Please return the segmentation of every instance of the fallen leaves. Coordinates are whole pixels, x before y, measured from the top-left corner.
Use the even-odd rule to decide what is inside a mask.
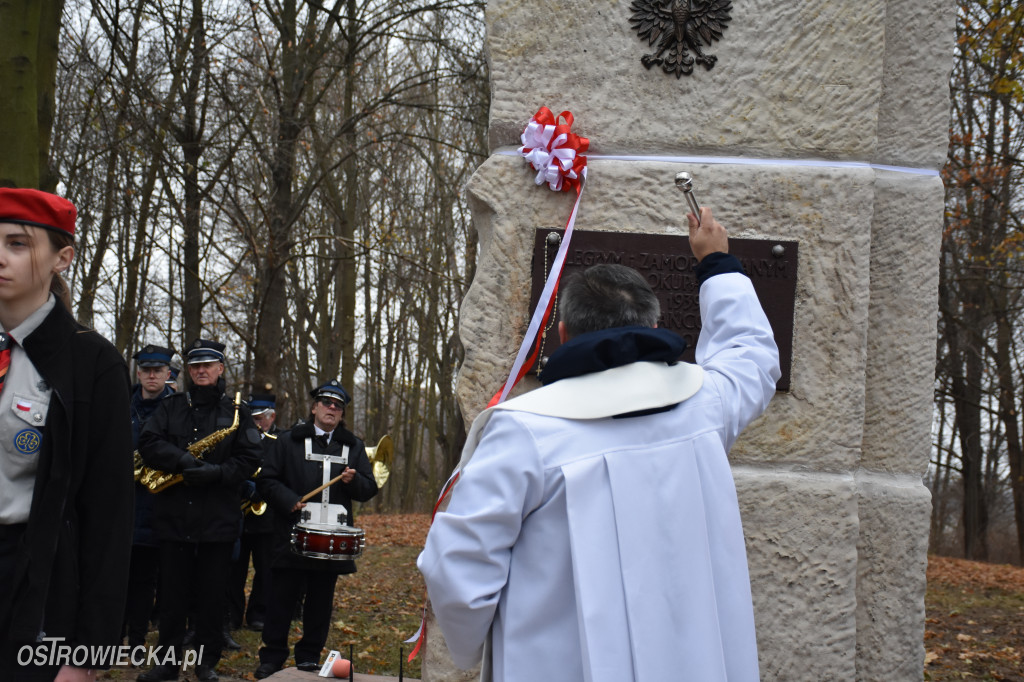
[[[970,679],[1023,682],[1022,661],[1024,649],[1024,568],[932,556],[929,560],[926,605],[927,613],[925,638],[925,680],[937,681]]]
[[[369,514],[359,516],[356,520],[358,526],[364,530],[368,547],[385,547],[392,546],[419,547],[423,546],[430,523],[430,517],[426,514]]]
[[[1024,568],[1000,564],[993,564],[931,555],[928,560],[927,577],[929,585],[937,583],[957,587],[975,589],[999,589],[1011,592],[1024,592]]]

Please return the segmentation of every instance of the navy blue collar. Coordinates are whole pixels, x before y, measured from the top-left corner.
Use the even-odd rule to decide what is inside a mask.
[[[563,379],[601,371],[637,362],[650,361],[672,363],[678,361],[686,346],[685,340],[676,333],[666,329],[637,326],[611,328],[582,334],[571,339],[561,346],[552,354],[539,377],[541,383],[547,385]]]

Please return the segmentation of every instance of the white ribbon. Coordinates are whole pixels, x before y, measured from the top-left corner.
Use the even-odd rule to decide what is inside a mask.
[[[577,174],[572,169],[575,161],[576,149],[561,146],[568,142],[568,135],[563,133],[552,140],[554,126],[548,125],[543,126],[531,120],[521,137],[523,144],[516,153],[523,156],[537,172],[534,181],[537,186],[547,183],[551,190],[561,191],[564,177],[576,180]]]
[[[521,136],[522,146],[519,150],[521,154],[524,148],[529,149],[540,148],[547,149],[554,133],[555,125],[543,125],[532,118]]]
[[[770,166],[811,167],[851,169],[869,169],[935,177],[941,175],[939,170],[850,161],[825,160],[821,159],[795,159],[698,156],[653,156],[631,155],[607,155],[588,153],[588,159],[669,163]],[[506,149],[495,151],[496,155],[518,155],[520,153]]]

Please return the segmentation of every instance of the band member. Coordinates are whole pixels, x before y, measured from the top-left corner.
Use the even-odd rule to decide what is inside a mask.
[[[171,389],[173,391],[178,392],[178,385],[177,383],[180,372],[180,368],[172,365],[170,367],[170,373],[166,383]]]
[[[251,511],[245,515],[238,557],[232,564],[228,595],[230,624],[233,629],[239,628],[243,621],[253,630],[261,631],[264,627],[272,553],[273,513],[267,505],[262,515]],[[273,447],[278,437],[276,423],[276,396],[272,394],[252,394],[248,402],[254,422],[260,431],[266,456]],[[247,501],[252,509],[261,503],[266,504],[256,489],[255,480],[243,482],[242,496],[243,502]],[[250,556],[253,568],[253,579],[247,603],[245,592]],[[263,475],[261,470],[256,477]]]
[[[141,484],[135,483],[135,528],[133,538],[125,619],[128,643],[131,647],[144,646],[155,604],[159,561],[159,548],[153,525],[154,496]],[[147,345],[132,356],[136,363],[136,374],[138,382],[133,389],[130,405],[133,442],[137,450],[139,436],[144,425],[162,399],[174,392],[166,383],[170,376],[170,364],[174,351],[169,348],[152,345]]]
[[[267,393],[269,394],[251,394],[249,403],[253,418],[262,435],[266,436],[268,434],[276,436],[279,430],[276,424],[276,395]]]
[[[195,647],[202,653],[194,674],[201,681],[219,679],[214,669],[222,654],[226,583],[234,543],[240,535],[241,514],[238,490],[243,482],[251,477],[262,462],[261,439],[246,405],[234,403],[224,392],[224,344],[200,338],[189,349],[186,361],[191,388],[163,399],[140,435],[140,453],[149,467],[181,476],[182,481],[156,493],[154,525],[161,548],[161,598],[159,646],[173,648],[180,663],[188,607],[196,605]],[[138,676],[139,681],[150,682],[178,679],[178,667],[163,663]],[[199,453],[199,446],[188,447],[205,439],[208,445]]]
[[[559,334],[564,344],[552,354],[540,376],[544,386],[483,413],[469,434],[461,471],[446,511],[437,513],[418,561],[437,620],[456,664],[467,669],[483,662],[482,678],[498,681],[536,680],[538,670],[548,680],[707,680],[756,681],[759,677],[752,603],[738,502],[726,452],[743,429],[767,408],[780,374],[778,352],[769,323],[739,260],[728,254],[727,233],[705,206],[700,222],[690,213],[690,245],[697,261],[702,327],[696,349],[697,365],[677,361],[685,346],[678,334],[657,328],[659,301],[642,275],[622,265],[597,265],[569,279],[561,293]]]
[[[92,647],[91,651],[120,644],[121,619],[111,614],[123,614],[132,534],[133,502],[131,427],[129,417],[129,377],[124,360],[111,344],[94,331],[79,325],[68,312],[68,290],[61,275],[73,260],[76,206],[64,199],[38,190],[0,188],[0,355],[0,580],[5,596],[0,601],[0,680],[70,682],[95,679],[92,653],[80,665],[46,665],[53,640],[72,647]]]
[[[352,399],[338,381],[332,379],[312,391],[311,419],[279,437],[257,480],[258,489],[277,515],[270,599],[259,654],[261,663],[255,672],[256,679],[264,679],[280,669],[288,657],[288,635],[291,620],[304,583],[306,587],[302,637],[295,645],[294,653],[297,669],[308,671],[317,670],[329,629],[337,575],[356,572],[354,561],[310,558],[290,552],[289,544],[292,525],[301,521],[343,526],[353,519],[353,500],[364,502],[372,498],[378,490],[363,442],[344,427],[345,408]],[[305,503],[299,500],[307,493],[340,476],[340,480]]]

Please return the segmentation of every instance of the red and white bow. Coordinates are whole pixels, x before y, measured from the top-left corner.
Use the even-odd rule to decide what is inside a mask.
[[[557,191],[567,191],[578,188],[583,169],[587,166],[587,158],[581,154],[589,149],[589,140],[571,132],[573,117],[570,111],[563,111],[557,117],[546,107],[541,107],[531,119],[521,136],[522,145],[518,150],[537,172],[535,179],[537,185],[547,183],[550,189]]]

